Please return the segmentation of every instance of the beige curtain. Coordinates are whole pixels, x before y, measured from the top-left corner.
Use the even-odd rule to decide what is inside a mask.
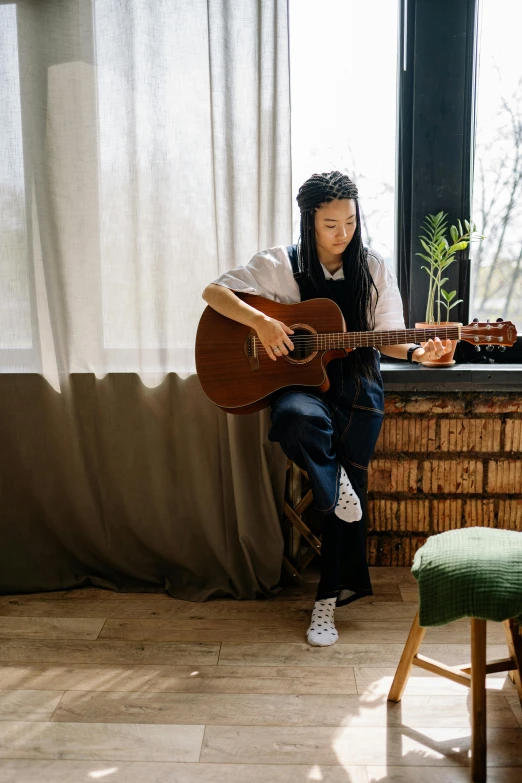
[[[284,456],[267,439],[268,413],[229,418],[206,400],[194,375],[194,337],[202,306],[201,289],[224,270],[247,261],[258,249],[291,241],[291,191],[287,0],[28,0],[0,7],[0,264],[0,350],[1,514],[3,539],[0,589],[5,592],[61,588],[89,582],[122,589],[166,589],[173,595],[198,601],[219,593],[243,598],[270,592],[279,578],[282,544],[279,525],[284,477]]]

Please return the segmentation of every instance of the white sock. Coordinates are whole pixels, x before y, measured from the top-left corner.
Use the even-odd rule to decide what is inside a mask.
[[[334,513],[341,519],[347,522],[351,522],[360,520],[362,516],[362,509],[360,501],[348,477],[344,468],[340,466],[339,498]]]
[[[307,632],[307,639],[310,645],[315,646],[329,646],[335,643],[338,639],[338,633],[335,627],[334,620],[334,613],[336,597],[316,601],[313,608],[311,622]]]

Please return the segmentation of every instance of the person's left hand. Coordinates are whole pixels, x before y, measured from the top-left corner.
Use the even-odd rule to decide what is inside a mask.
[[[434,339],[430,339],[419,348],[414,351],[412,357],[414,361],[422,362],[427,361],[433,361],[440,358],[452,350],[452,341],[448,339],[442,342],[438,336]]]

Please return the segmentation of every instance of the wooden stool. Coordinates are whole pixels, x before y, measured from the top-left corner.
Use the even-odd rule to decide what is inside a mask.
[[[292,460],[288,460],[284,507],[284,515],[283,524],[286,520],[290,525],[290,529],[297,533],[297,541],[287,542],[286,553],[283,557],[283,566],[293,582],[297,584],[301,584],[301,573],[311,561],[316,554],[321,555],[321,540],[310,529],[301,516],[313,500],[312,492],[309,486],[307,473],[296,465]],[[301,549],[302,537],[309,545],[303,553]]]
[[[522,685],[521,681],[522,663],[522,629],[515,619],[505,619],[503,623],[510,657],[488,662],[486,660],[486,620],[467,615],[471,620],[471,662],[460,666],[448,666],[419,654],[419,649],[426,631],[426,627],[421,627],[423,593],[422,582],[418,575],[422,572],[422,550],[436,539],[453,534],[471,533],[479,528],[470,528],[433,536],[416,554],[412,570],[419,581],[420,593],[420,608],[416,615],[403,651],[388,697],[388,701],[397,702],[401,700],[413,665],[471,688],[471,780],[477,783],[481,783],[486,780],[486,673],[508,671],[517,688],[519,698],[522,706]],[[426,567],[432,570],[431,579],[437,566],[437,552],[435,544],[429,552],[430,557],[426,559]],[[489,534],[507,533],[513,535],[512,531],[488,530]],[[469,600],[473,602],[479,600],[470,590]],[[459,540],[454,538],[453,541],[457,546],[462,544],[462,535]],[[522,544],[522,534],[514,533],[521,538],[516,545]],[[492,545],[491,558],[495,557],[495,549]],[[479,573],[481,564],[477,561],[476,566]],[[514,579],[521,578],[519,573],[514,575]],[[451,570],[446,568],[446,579]],[[439,596],[439,601],[444,601],[444,596]],[[427,625],[443,624],[434,622]],[[479,536],[484,540],[484,533]],[[499,617],[491,617],[493,621]],[[468,600],[467,595],[463,600]]]
[[[474,782],[481,783],[486,780],[486,674],[506,671],[513,672],[512,678],[517,687],[519,697],[522,705],[522,687],[521,682],[522,660],[522,639],[514,620],[506,620],[503,624],[506,636],[510,657],[486,663],[486,621],[471,617],[471,664],[451,667],[417,653],[427,630],[419,625],[419,614],[417,611],[388,696],[388,701],[400,702],[413,665],[434,673],[471,688],[471,707],[472,739],[471,778]]]

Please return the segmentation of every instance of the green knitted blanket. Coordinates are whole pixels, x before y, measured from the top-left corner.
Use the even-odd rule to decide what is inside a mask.
[[[412,572],[419,584],[420,604],[419,623],[423,627],[441,625],[463,617],[474,617],[487,620],[500,621],[522,615],[522,536],[520,532],[477,527],[448,531],[431,537],[415,554]]]

